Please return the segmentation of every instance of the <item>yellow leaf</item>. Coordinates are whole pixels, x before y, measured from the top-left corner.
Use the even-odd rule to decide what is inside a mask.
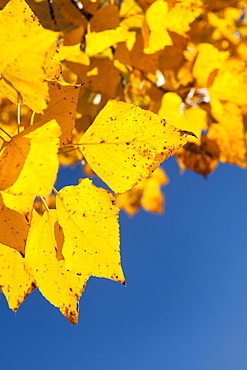
[[[28,223],[24,215],[18,212],[7,207],[4,203],[0,193],[0,223],[1,227],[0,230],[0,243],[8,246],[9,247],[14,249],[24,255],[25,251],[25,247],[28,230]]]
[[[236,50],[241,60],[245,61],[246,63],[247,61],[247,45],[245,41],[243,40],[236,48]]]
[[[192,70],[197,53],[195,44],[191,42],[190,42],[187,47],[183,52],[183,58],[185,58],[185,61],[182,66],[178,72],[177,77],[180,83],[180,85],[184,85],[185,86],[194,82],[194,79],[192,75]]]
[[[146,21],[150,31],[147,48],[146,46],[143,51],[147,54],[152,54],[160,50],[164,49],[165,46],[172,45],[173,43],[167,31],[166,22],[168,11],[168,3],[163,0],[157,0],[149,7],[146,13]]]
[[[129,51],[131,51],[132,50],[134,45],[136,41],[136,33],[134,32],[128,32],[126,38],[126,46]]]
[[[103,52],[110,47],[120,42],[126,41],[126,40],[128,36],[128,32],[124,29],[121,27],[117,27],[116,29],[103,31],[101,32],[95,32],[87,33],[86,36],[86,49],[85,51],[88,56],[93,56]]]
[[[212,34],[212,38],[213,40],[217,40],[221,38],[225,38],[230,41],[233,45],[237,45],[240,41],[240,38],[236,35],[235,31],[236,31],[235,21],[232,21],[232,19],[227,19],[227,16],[222,18],[213,12],[208,12],[207,16],[209,25],[214,27],[216,28]],[[239,13],[238,17],[241,14]]]
[[[57,121],[53,120],[41,126],[37,124],[31,126],[18,135],[14,136],[3,150],[0,159],[0,190],[5,190],[7,193],[19,195],[48,196],[55,181],[58,168],[58,163],[57,154],[59,142],[58,136],[62,133]]]
[[[98,115],[93,123],[82,137],[80,141],[82,152],[93,171],[116,193],[120,193],[130,189],[142,179],[148,177],[158,166],[161,163],[187,142],[184,134],[192,134],[177,129],[150,111],[144,110],[137,106],[119,101],[109,101]]]
[[[242,115],[241,108],[234,104],[230,102],[226,102],[222,104],[220,101],[215,98],[211,101],[212,107],[212,112],[214,116],[219,122],[210,125],[208,134],[209,138],[213,140],[218,144],[220,151],[220,161],[235,164],[246,168],[246,147],[245,128]]]
[[[34,200],[34,195],[18,195],[9,193],[6,191],[2,191],[1,193],[3,200],[4,204],[9,208],[18,212],[24,215],[28,215],[31,212]]]
[[[192,74],[197,80],[198,85],[202,87],[207,87],[208,78],[213,71],[220,68],[222,64],[229,56],[229,52],[222,52],[212,45],[213,44],[204,43],[197,46],[198,53],[193,69]]]
[[[98,67],[93,67],[92,69],[87,72],[87,76],[89,77],[93,76],[97,76],[99,73],[98,74],[99,70],[98,72]]]
[[[212,139],[218,144],[220,150],[220,154],[219,161],[238,165],[245,168],[246,168],[246,141],[244,137],[243,132],[238,132],[238,136],[236,138],[232,132],[228,130],[223,125],[217,124],[213,124],[210,126],[209,137]],[[236,128],[233,132],[237,132]]]
[[[178,82],[179,80],[180,85],[184,85],[185,86],[193,82],[194,79],[193,78],[191,71],[191,67],[193,63],[190,61],[186,61],[182,66],[178,72],[177,76]]]
[[[171,92],[167,92],[169,93],[164,94],[162,98],[161,105],[160,109],[158,113],[160,117],[165,117],[168,122],[176,126],[176,127],[180,127],[182,125],[182,121],[183,117],[181,112],[182,110],[182,100],[180,96],[175,93]]]
[[[129,18],[134,15],[143,13],[142,12],[142,10],[138,4],[135,0],[125,0],[121,2],[121,5],[119,15],[122,18],[127,17],[125,18]]]
[[[49,49],[46,54],[46,58],[44,67],[45,71],[45,76],[46,80],[58,80],[60,77],[62,73],[62,67],[60,63],[61,57],[60,59],[58,48],[56,43],[54,43]]]
[[[25,299],[33,290],[35,286],[32,279],[25,270],[22,256],[16,250],[12,249],[5,245],[0,243],[0,286],[8,302],[9,307],[14,311],[16,311],[20,305]]]
[[[181,126],[179,128],[186,130],[192,131],[195,133],[196,137],[190,137],[187,141],[194,142],[192,141],[197,142],[201,135],[202,130],[206,129],[208,128],[207,123],[207,115],[206,111],[205,111],[198,106],[194,106],[196,107],[191,107],[185,110],[183,117],[183,122]]]
[[[74,127],[75,123],[77,104],[80,91],[82,85],[72,85],[65,83],[54,81],[49,81],[49,91],[50,101],[46,110],[45,110],[43,115],[36,115],[35,120],[40,125],[44,124],[53,119],[55,119],[61,128],[62,134],[60,138],[60,146],[66,146],[71,139],[72,135],[72,131]]]
[[[228,101],[234,103],[238,105],[243,106],[247,104],[247,69],[246,65],[243,61],[235,59],[230,59],[222,63],[217,75],[214,80],[212,85],[209,89],[209,93],[212,94],[212,93],[219,97],[220,100],[224,101]]]
[[[141,197],[143,193],[143,184],[144,180],[143,181],[139,183],[131,189],[123,193],[117,194],[116,195],[116,199],[118,207],[124,209],[126,213],[130,216],[133,216],[139,209],[141,205]]]
[[[58,250],[61,254],[63,236],[62,229],[59,225],[57,219],[57,210],[50,210],[45,212],[43,216],[39,216],[34,210],[32,217],[31,227],[28,236],[26,248],[26,252],[24,261],[26,270],[33,278],[40,291],[53,305],[57,306],[65,317],[73,324],[77,323],[78,319],[78,302],[87,280],[89,276],[83,272],[82,274],[75,274],[69,271],[65,268],[63,259],[58,260],[57,255]]]
[[[142,14],[138,14],[125,18],[120,22],[120,26],[127,29],[127,30],[134,29],[138,29],[139,27],[140,31],[143,25],[144,17],[144,15]]]
[[[158,113],[160,117],[166,117],[167,121],[177,128],[183,130],[192,131],[197,137],[190,136],[187,141],[193,141],[197,142],[201,135],[201,131],[204,129],[207,129],[206,112],[198,107],[192,107],[183,111],[183,106],[182,99],[175,93],[167,93],[163,95],[160,109]]]
[[[90,60],[88,56],[83,52],[81,50],[81,43],[78,43],[78,44],[70,46],[60,45],[59,50],[59,57],[61,61],[65,60],[67,61],[76,63],[88,66],[90,65]]]
[[[164,209],[164,196],[160,189],[160,187],[168,183],[170,181],[162,168],[157,168],[148,178],[143,180],[131,189],[124,193],[118,194],[116,195],[117,205],[125,210],[129,216],[133,216],[138,210],[142,206],[146,211],[158,213],[163,213]]]
[[[167,16],[166,23],[167,29],[178,34],[183,36],[187,32],[190,30],[190,24],[202,13],[203,3],[199,0],[182,0],[176,2],[175,6],[170,10]]]
[[[166,175],[162,169],[161,168],[157,168],[150,177],[146,179],[146,182],[144,187],[143,194],[141,201],[141,204],[143,208],[147,211],[156,213],[161,214],[164,212],[164,195],[161,191],[160,187],[166,185],[169,181]]]
[[[0,91],[14,103],[23,103],[27,105],[36,112],[41,112],[46,108],[48,97],[48,86],[44,79],[46,78],[47,54],[52,46],[58,38],[58,34],[49,30],[43,29],[37,18],[31,10],[24,0],[10,0],[4,9],[0,13],[0,32],[1,36],[0,43]]]
[[[91,180],[84,178],[78,186],[71,186],[63,188],[58,194],[57,199],[58,222],[63,227],[64,236],[63,255],[65,259],[65,265],[66,269],[78,274],[90,275],[98,277],[103,277],[124,283],[125,281],[120,263],[118,213],[118,208],[114,203],[114,197],[104,189],[93,186]]]

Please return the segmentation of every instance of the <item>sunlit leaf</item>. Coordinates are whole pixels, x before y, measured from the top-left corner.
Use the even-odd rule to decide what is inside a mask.
[[[175,128],[152,112],[143,110],[137,106],[119,101],[109,101],[86,132],[81,139],[81,149],[93,171],[99,176],[117,193],[123,192],[131,188],[143,178],[148,177],[158,166],[162,162],[175,152],[186,143],[185,132]]]
[[[60,310],[68,319],[73,324],[77,323],[78,319],[78,301],[88,278],[87,273],[76,274],[66,270],[63,259],[58,260],[57,256],[58,252],[62,257],[62,250],[63,232],[57,220],[57,210],[50,210],[45,212],[42,217],[35,212],[32,213],[32,224],[28,236],[24,263],[26,269],[43,295],[54,305],[60,308]]]
[[[173,44],[171,37],[167,31],[167,27],[166,20],[168,12],[168,3],[163,0],[157,0],[149,7],[146,13],[146,21],[150,31],[147,47],[143,51],[148,54],[152,54],[160,50],[164,49],[164,47]]]
[[[33,195],[24,195],[8,193],[8,188],[6,191],[2,191],[1,194],[4,203],[8,208],[24,215],[28,215],[31,212],[35,196]]]
[[[43,295],[73,323],[78,321],[78,300],[90,275],[104,277],[125,283],[120,261],[118,219],[118,205],[131,216],[140,209],[160,214],[164,213],[164,195],[160,188],[168,181],[159,164],[175,153],[181,172],[189,169],[206,177],[216,169],[219,161],[247,168],[247,67],[247,28],[245,1],[155,0],[125,0],[116,2],[93,0],[74,1],[64,0],[26,0],[0,0],[0,102],[0,283],[11,308],[15,310],[37,283]],[[94,187],[88,179],[83,179],[78,186],[67,187],[58,192],[53,188],[59,165],[72,166],[81,163],[85,176],[98,175],[116,194],[116,198],[103,189]]]
[[[99,277],[103,277],[124,283],[125,281],[120,263],[119,242],[118,208],[114,203],[114,197],[104,189],[93,186],[89,179],[83,179],[78,186],[71,186],[63,188],[58,194],[57,199],[58,222],[62,226],[64,235],[63,255],[65,260],[65,268],[77,274],[90,275]]]
[[[122,17],[128,17],[128,18],[133,15],[142,13],[142,10],[138,4],[135,0],[125,0],[121,2],[121,6],[119,15]]]
[[[202,1],[198,0],[183,0],[181,1],[177,1],[175,5],[169,12],[166,21],[167,29],[180,35],[184,35],[188,31],[190,30],[190,24],[201,14],[203,5]]]
[[[147,211],[162,214],[164,211],[164,194],[161,192],[160,187],[167,184],[169,181],[167,176],[162,168],[157,168],[148,178],[143,180],[131,189],[124,193],[118,194],[116,195],[117,205],[122,208],[127,212],[129,216],[133,216],[137,212],[141,206]]]
[[[224,62],[219,70],[217,75],[214,80],[212,85],[209,90],[209,92],[217,95],[221,101],[228,101],[240,105],[247,105],[247,93],[246,95],[247,87],[247,68],[244,62],[236,59],[232,59]]]
[[[48,30],[43,29],[39,21],[24,0],[11,0],[0,13],[0,31],[1,35],[0,44],[0,91],[12,101],[15,103],[23,103],[27,105],[36,112],[41,112],[47,107],[48,93],[48,85],[44,80],[46,77],[45,68],[47,65],[47,54],[50,48],[57,40],[58,34]]]
[[[23,132],[13,137],[3,150],[0,159],[0,189],[12,194],[21,195],[48,196],[55,181],[58,168],[58,163],[57,154],[59,143],[59,137],[61,133],[60,128],[56,120],[48,122],[40,127],[36,124],[23,131]]]
[[[166,185],[169,181],[169,180],[162,168],[157,168],[152,174],[149,178],[146,179],[145,184],[143,191],[143,195],[141,200],[141,204],[143,208],[147,211],[156,213],[161,214],[164,212],[164,195],[161,190],[160,187]]]
[[[120,42],[126,41],[128,32],[126,32],[124,28],[119,27],[113,30],[108,30],[100,32],[91,32],[86,35],[86,54],[89,56],[93,56],[103,52],[110,47]]]
[[[9,307],[15,312],[21,304],[25,299],[32,291],[35,287],[33,280],[25,270],[24,265],[24,260],[19,252],[1,243],[0,244],[0,286],[7,300]]]
[[[241,109],[235,104],[228,102],[222,104],[219,100],[215,99],[212,102],[212,112],[219,122],[210,125],[209,130],[209,138],[215,140],[220,150],[220,159],[222,162],[226,162],[238,165],[246,168],[246,146],[245,127],[243,122],[243,118]]]
[[[197,80],[198,84],[203,87],[207,87],[207,82],[210,74],[215,70],[220,68],[222,64],[229,56],[229,52],[221,52],[215,47],[212,44],[205,43],[199,44],[197,49],[198,53],[193,69],[193,75]]]
[[[66,45],[60,45],[59,50],[59,57],[61,61],[64,60],[71,62],[78,63],[80,64],[89,66],[90,65],[90,61],[88,56],[83,52],[81,50],[81,44],[79,43],[75,45],[64,46]]]
[[[163,95],[161,106],[159,112],[159,116],[166,117],[167,121],[177,128],[184,130],[191,131],[197,136],[190,136],[187,141],[192,141],[197,142],[200,137],[202,129],[207,129],[206,112],[197,106],[185,109],[185,105],[182,100],[177,94],[169,92]]]

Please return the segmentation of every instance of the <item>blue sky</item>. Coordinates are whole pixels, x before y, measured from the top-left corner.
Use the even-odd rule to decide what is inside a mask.
[[[170,184],[163,188],[166,196],[166,211],[164,216],[157,216],[140,211],[133,219],[129,219],[124,212],[120,213],[122,262],[128,287],[106,279],[90,278],[80,303],[80,324],[72,326],[36,289],[26,300],[15,314],[8,309],[4,296],[0,295],[0,366],[2,370],[14,369],[37,370],[46,369],[125,370],[247,370],[247,198],[246,194],[247,172],[237,167],[221,164],[207,180],[189,171],[181,176],[174,158],[170,158],[163,165],[170,179]],[[79,166],[73,171],[64,169],[60,175],[57,187],[70,184],[77,184],[77,179],[83,176]]]

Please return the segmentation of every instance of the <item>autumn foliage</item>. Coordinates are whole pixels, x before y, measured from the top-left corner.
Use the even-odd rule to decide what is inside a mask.
[[[163,195],[160,188],[169,181],[159,164],[175,153],[181,170],[189,169],[207,177],[215,169],[219,161],[233,164],[246,168],[247,74],[247,26],[245,1],[157,0],[141,1],[62,0],[48,1],[0,0],[0,135],[1,146],[0,161],[0,286],[14,312],[35,287],[73,323],[78,321],[78,301],[90,276],[102,277],[125,283],[120,261],[118,207],[123,208],[131,216],[142,206],[146,211],[163,213]],[[113,192],[94,186],[89,178],[82,178],[77,186],[68,186],[58,191],[54,187],[60,165],[73,165],[79,161],[84,165],[84,172],[89,176],[96,173]]]

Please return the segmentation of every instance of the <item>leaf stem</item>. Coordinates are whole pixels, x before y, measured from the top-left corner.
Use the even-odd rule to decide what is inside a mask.
[[[5,131],[1,126],[0,128],[11,140],[12,138],[12,136]]]
[[[44,198],[45,197],[40,196],[40,198],[44,205],[47,211],[49,211],[49,208]]]
[[[30,121],[30,125],[32,125],[34,121],[35,113],[33,110]]]
[[[52,187],[53,190],[56,195],[59,196],[59,192],[54,188],[56,187]]]
[[[21,117],[21,105],[19,102],[17,105],[17,118],[18,130],[18,134],[20,133]]]
[[[62,153],[66,153],[79,149],[79,147],[75,147],[77,148],[72,148],[66,151],[64,151],[60,150],[64,148],[60,148],[59,150],[59,153],[64,154]],[[70,144],[68,147],[73,145],[74,144]]]

